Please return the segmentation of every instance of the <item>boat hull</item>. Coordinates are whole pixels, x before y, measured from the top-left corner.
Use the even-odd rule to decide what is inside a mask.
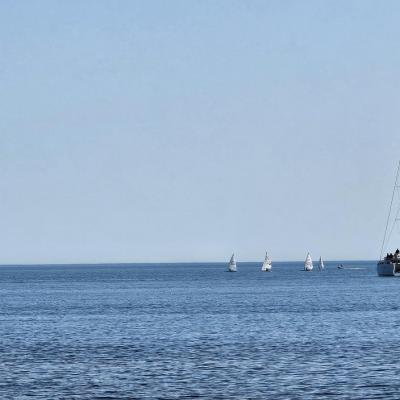
[[[395,263],[396,262],[384,261],[379,261],[377,265],[377,272],[378,276],[389,276],[400,277],[400,261]]]
[[[304,272],[305,271],[309,272],[313,270],[313,267],[311,266],[305,266],[304,268]]]

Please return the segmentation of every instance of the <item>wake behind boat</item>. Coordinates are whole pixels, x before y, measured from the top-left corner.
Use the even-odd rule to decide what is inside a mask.
[[[272,262],[270,258],[268,257],[268,253],[266,252],[264,261],[262,266],[261,271],[267,272],[271,271],[272,267]]]
[[[236,272],[237,270],[236,261],[234,255],[234,253],[233,253],[230,260],[228,268],[229,273],[230,272]]]
[[[312,259],[310,253],[308,253],[305,261],[304,268],[305,271],[312,271],[313,269],[313,264]]]

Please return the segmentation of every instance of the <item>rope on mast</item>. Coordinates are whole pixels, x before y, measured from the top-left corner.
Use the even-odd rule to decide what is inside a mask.
[[[383,251],[386,241],[388,227],[390,219],[393,202],[396,190],[399,186],[398,185],[398,180],[400,172],[400,162],[399,160],[396,177],[395,184],[393,190],[392,196],[390,204],[389,212],[386,224],[384,236],[381,248],[380,257],[379,259],[381,260],[382,258]]]

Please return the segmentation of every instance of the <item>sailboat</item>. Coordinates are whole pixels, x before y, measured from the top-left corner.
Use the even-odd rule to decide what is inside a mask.
[[[399,200],[400,194],[400,184],[399,180],[400,176],[400,160],[399,162],[394,185],[386,225],[384,236],[381,248],[380,259],[377,264],[377,274],[380,276],[400,276],[400,250],[398,249],[393,253],[387,253],[386,257],[383,257],[384,251],[388,244],[390,237],[393,232],[396,225],[400,220],[400,204]]]
[[[236,262],[234,255],[234,253],[233,253],[230,260],[228,270],[230,272],[235,272],[237,271]]]
[[[266,252],[264,261],[262,267],[261,271],[263,271],[267,272],[271,271],[272,267],[272,262],[270,258],[268,257],[268,253]]]
[[[320,257],[319,260],[318,268],[320,272],[321,271],[324,270],[325,266],[324,268],[324,263],[322,259],[322,257]]]
[[[313,269],[313,264],[312,259],[310,253],[308,253],[305,261],[304,268],[305,271],[312,271]]]

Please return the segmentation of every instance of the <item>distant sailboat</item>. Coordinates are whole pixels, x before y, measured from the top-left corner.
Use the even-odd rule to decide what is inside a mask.
[[[236,272],[237,270],[236,261],[234,255],[234,253],[233,253],[230,260],[228,269],[230,273],[231,272]]]
[[[313,264],[312,259],[310,253],[308,253],[305,261],[304,268],[305,271],[312,271],[313,269]]]
[[[320,271],[324,270],[325,266],[324,268],[324,263],[322,259],[322,257],[320,257],[318,267],[319,271]]]
[[[263,263],[262,268],[261,270],[267,272],[271,271],[272,267],[272,262],[270,258],[269,259],[268,255],[266,251],[265,258],[265,259]]]

